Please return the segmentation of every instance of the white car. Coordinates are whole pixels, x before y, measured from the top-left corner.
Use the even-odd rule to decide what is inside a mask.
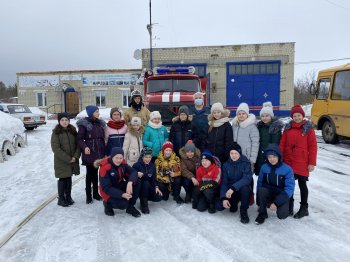
[[[36,114],[32,113],[28,107],[26,105],[22,104],[21,104],[0,103],[0,111],[7,113],[14,117],[19,119],[23,122],[24,126],[27,130],[33,130],[33,129],[38,127],[38,126],[46,124],[46,119],[45,115]]]

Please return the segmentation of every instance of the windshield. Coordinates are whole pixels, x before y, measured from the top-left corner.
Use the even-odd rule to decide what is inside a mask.
[[[8,105],[7,107],[9,112],[12,114],[19,113],[31,113],[30,109],[26,106],[24,105]]]
[[[153,79],[148,81],[147,86],[147,93],[162,92],[192,92],[194,93],[200,91],[199,83],[198,80],[194,79]]]

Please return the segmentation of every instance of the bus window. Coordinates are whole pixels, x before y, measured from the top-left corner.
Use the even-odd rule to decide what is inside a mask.
[[[332,93],[332,99],[339,100],[350,100],[350,70],[346,71],[343,71],[337,72],[335,76],[334,85]]]
[[[320,79],[318,84],[317,93],[317,97],[315,97],[319,100],[323,100],[328,98],[330,83],[330,79],[326,78],[328,79]]]

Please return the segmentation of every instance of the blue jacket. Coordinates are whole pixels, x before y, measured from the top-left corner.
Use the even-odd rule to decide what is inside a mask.
[[[264,153],[266,158],[268,153],[272,151],[277,154],[279,158],[279,162],[273,166],[269,163],[264,164],[261,168],[258,179],[257,186],[257,193],[260,187],[264,187],[270,189],[276,196],[274,202],[276,206],[280,206],[287,202],[294,193],[295,183],[294,174],[292,169],[289,165],[282,163],[282,155],[279,146],[275,144],[271,144],[266,148]]]
[[[148,147],[152,148],[152,156],[157,157],[164,143],[168,138],[169,135],[167,130],[166,127],[162,126],[160,128],[156,129],[151,127],[152,126],[147,125],[145,132],[143,136],[142,140],[144,147]]]
[[[223,164],[222,171],[222,176],[223,174],[220,193],[220,199],[225,199],[227,190],[232,189],[235,191],[239,191],[242,187],[246,186],[250,186],[252,179],[252,173],[250,161],[242,154],[237,161],[233,161],[231,158]]]
[[[138,161],[132,166],[137,172],[141,172],[144,174],[141,179],[141,181],[148,181],[153,189],[154,188],[156,187],[156,168],[154,164],[155,163],[150,162],[147,166],[143,161],[141,157],[140,157]]]

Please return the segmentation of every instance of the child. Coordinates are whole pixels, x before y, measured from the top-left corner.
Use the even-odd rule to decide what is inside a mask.
[[[138,180],[137,172],[125,162],[123,149],[119,147],[114,147],[111,151],[110,157],[103,159],[100,164],[99,175],[100,187],[99,187],[101,195],[103,199],[104,211],[107,216],[114,216],[113,208],[121,209],[122,210],[126,209],[126,212],[134,217],[140,217],[141,214],[134,206],[139,196],[141,184]],[[96,161],[95,166],[96,168]]]
[[[81,152],[76,140],[77,134],[76,128],[72,125],[70,123],[67,113],[58,113],[58,123],[54,129],[52,133],[51,140],[51,147],[54,154],[54,163],[55,177],[58,178],[58,205],[65,207],[73,204],[74,202],[71,197],[72,179],[72,174],[80,175],[79,160]]]
[[[262,166],[259,175],[257,185],[257,193],[259,205],[260,205],[258,211],[259,213],[255,221],[256,224],[262,224],[268,216],[267,213],[267,208],[270,204],[270,209],[277,212],[277,217],[280,219],[284,219],[288,217],[289,213],[289,200],[293,195],[295,184],[293,171],[289,165],[282,163],[282,155],[279,146],[275,144],[270,144],[266,149],[264,155],[268,162]]]
[[[240,221],[244,224],[249,223],[249,219],[247,211],[249,207],[249,198],[252,191],[251,187],[252,173],[250,162],[246,156],[242,155],[241,147],[236,143],[234,143],[230,150],[230,159],[223,164],[222,170],[223,178],[220,193],[220,197],[222,201],[219,206],[219,210],[227,209],[229,208],[231,212],[236,212],[238,209],[238,202],[241,201],[240,212]]]
[[[124,139],[125,139],[125,135],[128,129],[124,119],[122,119],[122,111],[117,107],[115,107],[110,110],[110,118],[112,118],[108,121],[107,126],[105,129],[105,137],[106,151],[106,155],[109,156],[112,148],[115,147],[123,147]]]
[[[209,151],[214,155],[219,158],[220,162],[223,163],[227,161],[229,153],[229,149],[232,145],[233,141],[232,127],[229,121],[230,110],[224,109],[222,103],[214,103],[211,108],[211,113],[208,117],[209,123],[209,127],[208,134],[206,142],[206,146]]]
[[[309,173],[313,171],[316,165],[317,151],[317,142],[314,129],[311,121],[304,119],[305,113],[300,105],[295,105],[291,110],[290,116],[292,117],[292,120],[286,124],[280,143],[280,146],[284,162],[289,165],[290,165],[294,172],[295,179],[297,179],[301,195],[300,209],[294,216],[294,218],[301,218],[309,215],[308,208],[308,190],[306,182],[308,181]],[[293,196],[290,199],[290,214],[293,215],[293,207],[294,201]]]
[[[153,111],[150,115],[150,119],[147,126],[144,134],[142,140],[144,146],[149,147],[152,149],[152,162],[154,162],[158,155],[161,150],[161,148],[164,143],[168,138],[168,132],[165,126],[162,125],[160,113],[157,111]]]
[[[201,162],[201,158],[199,149],[198,149],[192,141],[193,140],[189,140],[185,145],[185,146],[180,149],[179,152],[181,159],[181,170],[182,180],[183,188],[184,186],[186,192],[185,203],[190,203],[191,201],[193,189],[194,186],[198,186],[199,184],[198,180],[196,178],[196,169],[200,166]]]
[[[193,197],[192,208],[202,212],[208,209],[208,213],[212,214],[216,212],[215,206],[215,202],[216,196],[219,191],[219,187],[221,176],[221,172],[219,168],[216,164],[213,156],[210,151],[204,151],[201,155],[201,166],[199,166],[196,172],[196,175],[199,185],[194,187],[193,192]]]
[[[174,147],[174,150],[177,156],[181,156],[179,154],[180,147],[181,148],[185,145],[187,141],[193,139],[193,136],[192,117],[189,117],[189,111],[188,107],[185,105],[180,107],[178,112],[178,116],[173,119],[173,123],[170,129],[169,140],[169,141],[173,143]]]
[[[150,212],[148,206],[148,201],[158,202],[162,200],[162,193],[159,188],[156,184],[156,170],[155,165],[151,162],[152,156],[152,149],[146,147],[142,149],[140,157],[138,161],[132,167],[137,171],[139,179],[141,180],[140,204],[141,208],[141,212],[145,214],[149,214]]]
[[[282,134],[281,131],[284,125],[283,122],[277,119],[274,119],[273,107],[271,102],[263,102],[263,107],[260,112],[261,121],[257,122],[257,127],[259,131],[259,150],[256,162],[254,168],[254,172],[257,176],[259,175],[261,166],[266,163],[266,159],[264,156],[264,152],[268,145],[272,143],[279,145]]]
[[[159,188],[161,191],[163,196],[163,200],[168,200],[170,192],[172,191],[174,196],[174,200],[179,204],[181,204],[185,201],[180,197],[181,185],[181,179],[180,160],[173,150],[173,145],[170,141],[166,141],[163,145],[161,151],[158,156],[155,162],[157,175],[156,177],[158,184]]]
[[[131,166],[138,161],[140,154],[141,151],[143,147],[142,139],[142,135],[144,131],[144,127],[141,124],[141,118],[137,117],[132,117],[131,122],[131,126],[127,133],[126,132],[123,148],[125,154],[125,158],[128,164]]]

